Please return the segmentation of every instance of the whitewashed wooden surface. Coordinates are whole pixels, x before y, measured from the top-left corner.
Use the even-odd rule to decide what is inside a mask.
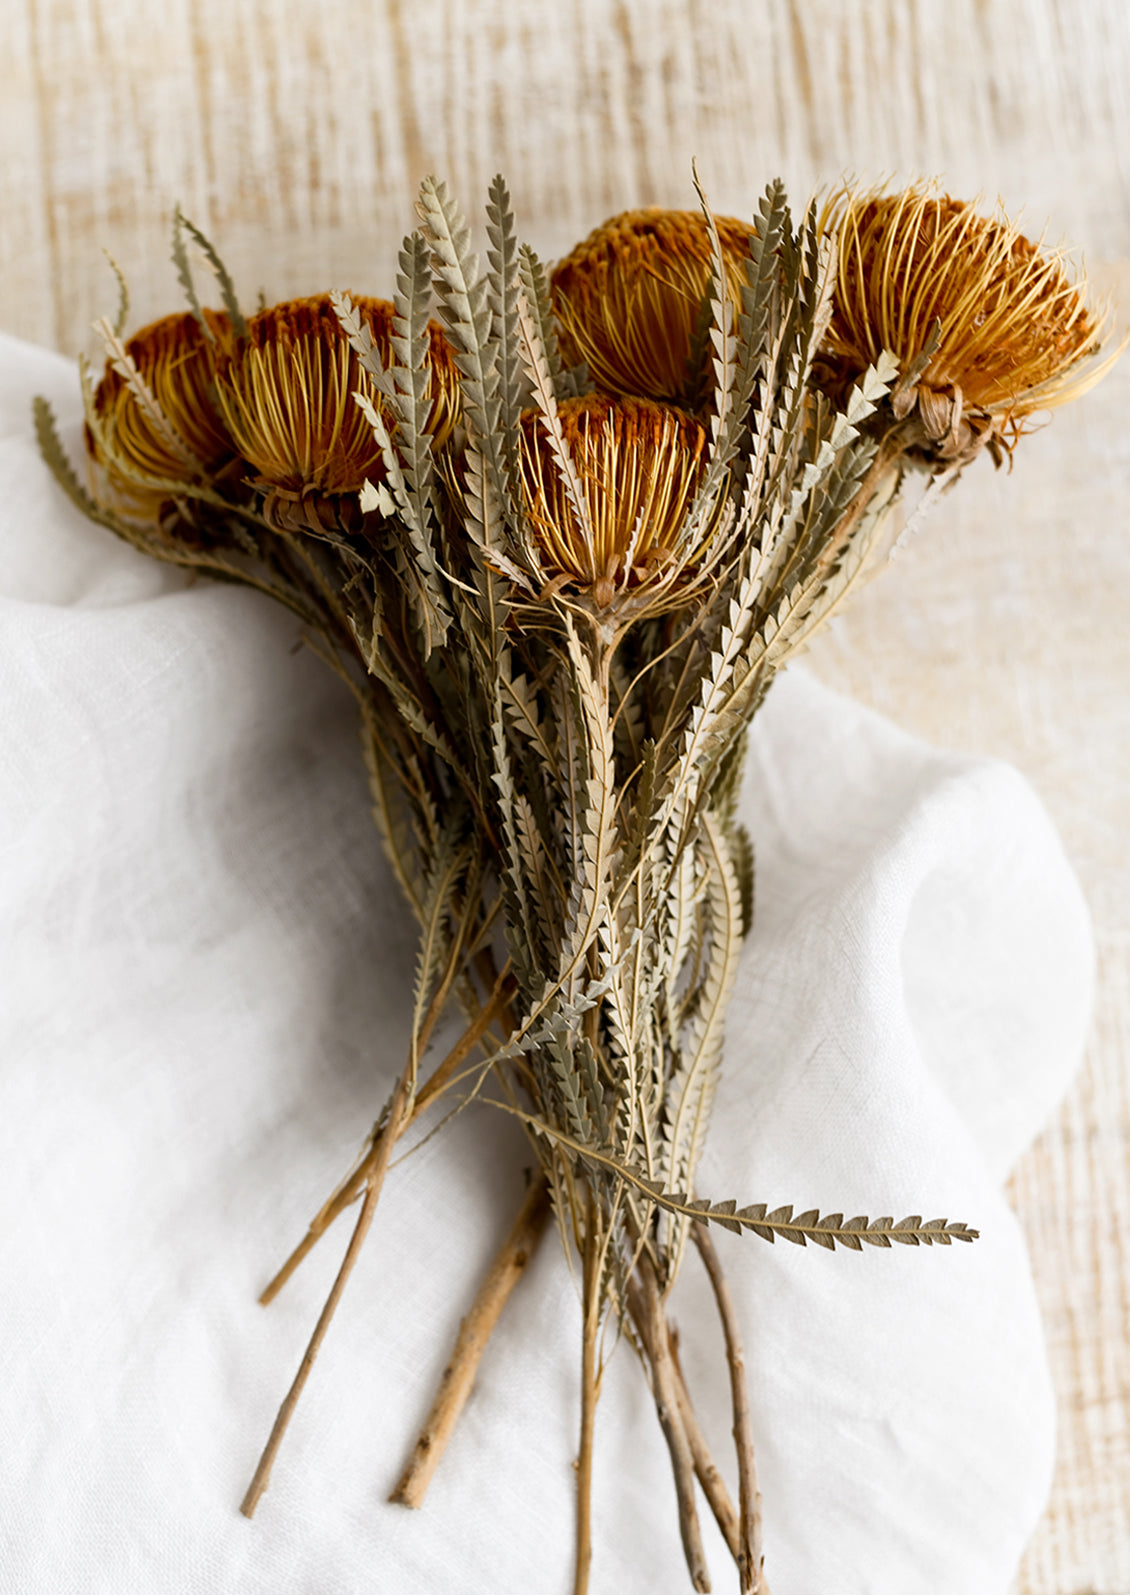
[[[386,292],[418,177],[435,169],[474,207],[497,168],[508,174],[524,233],[546,256],[562,252],[605,215],[637,203],[689,204],[692,155],[717,208],[749,214],[767,177],[782,173],[799,201],[822,179],[940,172],[955,193],[996,197],[1085,246],[1091,271],[1130,308],[1130,5],[1120,0],[479,0],[0,0],[0,326],[72,353],[89,344],[88,322],[117,301],[103,246],[127,269],[138,322],[178,303],[167,243],[174,201],[215,237],[249,298],[261,285],[271,297],[335,286]],[[1016,1595],[1126,1595],[1130,1588],[1130,859],[1130,357],[1101,390],[1022,447],[1011,479],[981,462],[920,536],[811,654],[817,672],[936,742],[1009,758],[1031,777],[1057,820],[1091,902],[1100,945],[1099,994],[1088,1064],[1058,1118],[1018,1169],[1011,1187],[1031,1243],[1060,1399],[1060,1456],[1052,1502],[1023,1567]]]

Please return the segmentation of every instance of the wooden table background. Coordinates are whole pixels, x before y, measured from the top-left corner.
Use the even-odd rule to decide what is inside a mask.
[[[175,200],[215,238],[249,299],[261,284],[271,298],[335,286],[386,292],[418,177],[435,169],[475,208],[496,168],[508,174],[523,233],[546,257],[561,253],[608,213],[642,203],[690,204],[693,154],[716,209],[749,215],[767,178],[781,173],[798,202],[821,180],[940,173],[959,195],[986,194],[1086,247],[1091,275],[1130,308],[1130,7],[1122,0],[413,0],[0,0],[1,326],[72,354],[92,345],[88,322],[117,303],[102,245],[124,266],[134,290],[134,325],[180,303],[168,253],[168,219]],[[889,572],[812,650],[816,672],[935,742],[1010,759],[1032,779],[1057,821],[1092,906],[1099,944],[1099,991],[1087,1063],[1057,1118],[1016,1170],[1010,1189],[1029,1238],[1059,1396],[1061,1429],[1054,1497],[1023,1565],[1016,1595],[1126,1595],[1130,1588],[1130,1092],[1125,1061],[1130,1030],[1130,447],[1130,357],[1100,389],[1021,448],[1011,477],[981,461]]]

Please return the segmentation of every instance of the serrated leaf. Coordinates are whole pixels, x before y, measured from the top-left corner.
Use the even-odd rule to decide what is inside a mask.
[[[208,340],[214,343],[214,337],[206,321],[196,293],[183,235],[187,232],[204,254],[215,277],[221,293],[221,297],[235,335],[240,338],[246,335],[246,320],[240,309],[232,280],[217,252],[207,237],[183,213],[178,204],[174,213],[173,242],[173,260],[193,313]]]
[[[539,345],[544,350],[555,397],[559,402],[583,393],[588,374],[583,364],[566,373],[561,359],[556,324],[552,308],[549,282],[544,266],[532,248],[523,244],[518,248],[519,282],[529,313],[535,322]]]
[[[593,562],[596,542],[587,497],[560,424],[547,355],[524,292],[518,291],[517,312],[522,355],[555,468],[559,475],[575,519],[577,529],[590,556],[590,576],[594,581],[600,573]]]
[[[396,505],[384,481],[374,484],[366,478],[360,493],[360,506],[363,512],[370,513],[375,512],[386,518],[391,518],[396,511]]]
[[[107,319],[103,317],[94,323],[94,328],[102,337],[110,364],[126,384],[149,424],[169,450],[195,473],[202,477],[207,474],[203,463],[162,410],[156,398],[145,382],[134,360]]]
[[[130,299],[126,278],[116,260],[104,248],[103,252],[117,280],[119,291],[119,302],[117,314],[113,326],[116,337],[120,339],[124,338],[128,318]]]

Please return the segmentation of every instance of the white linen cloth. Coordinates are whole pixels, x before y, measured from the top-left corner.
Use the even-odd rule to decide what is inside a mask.
[[[241,590],[196,583],[144,559],[74,512],[38,462],[28,412],[34,391],[52,397],[79,456],[77,385],[68,362],[0,338],[0,669],[2,673],[0,970],[0,1591],[73,1595],[555,1595],[570,1588],[580,1313],[560,1246],[549,1236],[498,1325],[473,1396],[420,1515],[385,1504],[482,1270],[511,1221],[530,1156],[519,1131],[488,1108],[472,1107],[390,1175],[375,1225],[253,1524],[235,1510],[342,1253],[345,1219],[267,1312],[254,1299],[354,1154],[401,1065],[414,944],[372,829],[351,705],[283,612]],[[1038,799],[1010,768],[932,751],[796,670],[777,683],[756,723],[743,804],[758,858],[756,917],[730,1014],[726,1066],[698,1184],[701,1194],[857,1213],[962,1217],[983,1232],[975,1246],[846,1254],[718,1236],[745,1330],[765,1516],[766,1570],[777,1595],[1004,1595],[1047,1494],[1054,1448],[1052,1399],[1024,1245],[999,1184],[1064,1089],[1081,1051],[1092,980],[1089,923],[1075,880]],[[593,1595],[672,1595],[686,1589],[667,1457],[641,1373],[623,1345],[611,1359],[598,1418]],[[729,1412],[720,1334],[693,1254],[673,1299],[685,1369],[719,1462],[729,1470]],[[737,1587],[723,1545],[703,1511],[716,1590]]]

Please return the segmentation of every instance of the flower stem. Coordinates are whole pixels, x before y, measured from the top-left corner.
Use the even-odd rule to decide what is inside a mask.
[[[630,1290],[631,1309],[651,1364],[653,1391],[657,1414],[668,1448],[673,1470],[683,1548],[694,1590],[708,1593],[711,1587],[694,1493],[695,1468],[691,1449],[682,1421],[673,1360],[670,1354],[667,1326],[654,1269],[648,1259],[643,1258],[638,1271],[641,1282]]]
[[[471,1389],[484,1351],[500,1315],[540,1241],[550,1210],[545,1176],[539,1173],[532,1181],[514,1225],[481,1284],[468,1314],[462,1321],[451,1357],[446,1367],[432,1405],[406,1467],[389,1500],[416,1510],[421,1506],[432,1477],[448,1443]]]
[[[240,1509],[246,1517],[251,1518],[262,1496],[267,1490],[273,1466],[291,1419],[361,1250],[374,1216],[392,1148],[406,1116],[410,1074],[407,1069],[399,1082],[390,1104],[386,1130],[377,1147],[377,1157],[370,1171],[362,1209],[337,1276],[319,1318],[293,1383],[282,1404]]]
[[[600,1311],[599,1281],[601,1246],[595,1222],[595,1204],[590,1193],[584,1255],[582,1367],[581,1387],[582,1403],[579,1449],[577,1466],[576,1543],[574,1595],[587,1595],[592,1554],[591,1529],[592,1476],[596,1407],[599,1395],[599,1380],[597,1370],[597,1345]]]
[[[383,1155],[387,1159],[391,1146],[382,1151],[389,1139],[390,1120],[375,1134],[369,1151],[311,1222],[308,1231],[259,1297],[261,1305],[270,1305],[318,1241],[345,1209],[354,1202],[370,1182],[373,1170]],[[398,1133],[403,1133],[443,1090],[459,1067],[503,1012],[509,1000],[509,977],[505,970],[499,977],[490,998],[451,1050],[420,1089]]]
[[[696,1475],[735,1563],[740,1559],[740,1521],[725,1482],[711,1455],[694,1409],[678,1355],[678,1335],[670,1324],[667,1329],[669,1346],[675,1377],[675,1386],[680,1418],[690,1449]]]
[[[733,1412],[733,1433],[737,1454],[739,1477],[740,1545],[738,1559],[741,1595],[769,1595],[763,1572],[761,1497],[758,1487],[744,1358],[733,1299],[712,1239],[705,1224],[697,1223],[692,1226],[692,1233],[710,1279],[725,1337],[727,1362],[730,1374]]]

